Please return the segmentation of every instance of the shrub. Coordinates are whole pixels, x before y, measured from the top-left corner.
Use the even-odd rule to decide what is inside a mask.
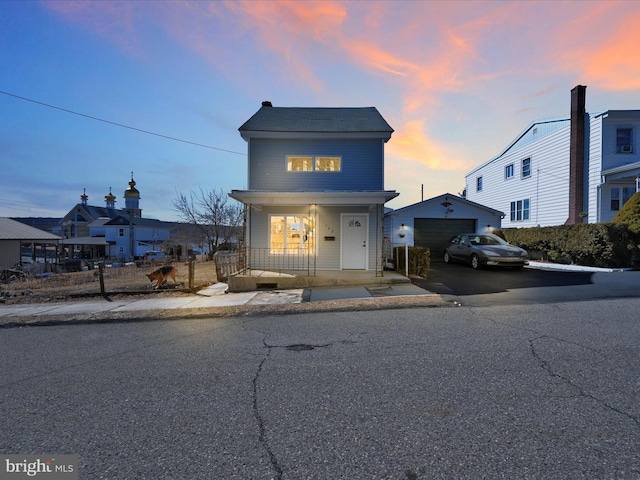
[[[572,263],[591,266],[612,267],[622,267],[631,265],[633,247],[627,225],[618,223],[607,223],[587,224],[582,224],[514,229],[505,229],[504,233],[507,241],[528,251],[532,259],[539,259],[562,263]]]
[[[640,238],[640,192],[636,192],[622,207],[614,217],[611,223],[625,224],[630,232],[636,239],[636,244],[639,243],[637,238]]]
[[[416,247],[408,246],[409,266],[408,270],[409,275],[413,275],[426,278],[430,265],[430,248]],[[402,274],[406,271],[405,264],[405,249],[400,247],[394,249],[394,262],[396,266],[396,270]]]

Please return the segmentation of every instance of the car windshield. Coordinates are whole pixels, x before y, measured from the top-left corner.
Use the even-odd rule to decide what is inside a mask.
[[[476,235],[468,237],[472,245],[505,245],[508,243],[499,237],[492,235]]]

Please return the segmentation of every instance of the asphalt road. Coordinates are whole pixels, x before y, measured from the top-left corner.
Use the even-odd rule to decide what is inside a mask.
[[[640,321],[640,298],[562,303],[414,309],[298,315],[204,319],[13,328],[0,330],[0,454],[79,454],[80,478],[139,479],[498,479],[640,479]]]
[[[462,263],[446,264],[441,261],[432,261],[427,279],[414,279],[413,283],[432,292],[440,294],[446,299],[456,301],[465,306],[513,305],[540,303],[580,301],[594,299],[636,297],[640,296],[640,271],[602,272],[556,271],[532,269],[515,270],[508,268],[487,268],[475,270]]]

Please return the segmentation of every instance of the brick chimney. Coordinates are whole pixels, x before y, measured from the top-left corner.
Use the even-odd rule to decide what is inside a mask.
[[[579,214],[584,211],[585,139],[585,119],[586,111],[585,106],[586,90],[586,86],[578,85],[571,90],[570,144],[569,214],[569,216],[565,224],[571,224],[582,223],[583,221]]]

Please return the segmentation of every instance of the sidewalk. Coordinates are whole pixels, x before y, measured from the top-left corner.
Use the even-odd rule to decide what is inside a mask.
[[[147,298],[120,296],[114,299],[98,297],[90,300],[75,300],[64,302],[0,305],[0,327],[9,326],[88,322],[142,320],[142,319],[241,315],[255,313],[308,313],[316,311],[342,311],[356,309],[400,308],[414,306],[447,306],[446,302],[438,295],[411,284],[399,284],[338,287],[316,287],[304,289],[278,290],[226,293],[227,284],[217,283],[194,294],[162,296],[151,295]]]

